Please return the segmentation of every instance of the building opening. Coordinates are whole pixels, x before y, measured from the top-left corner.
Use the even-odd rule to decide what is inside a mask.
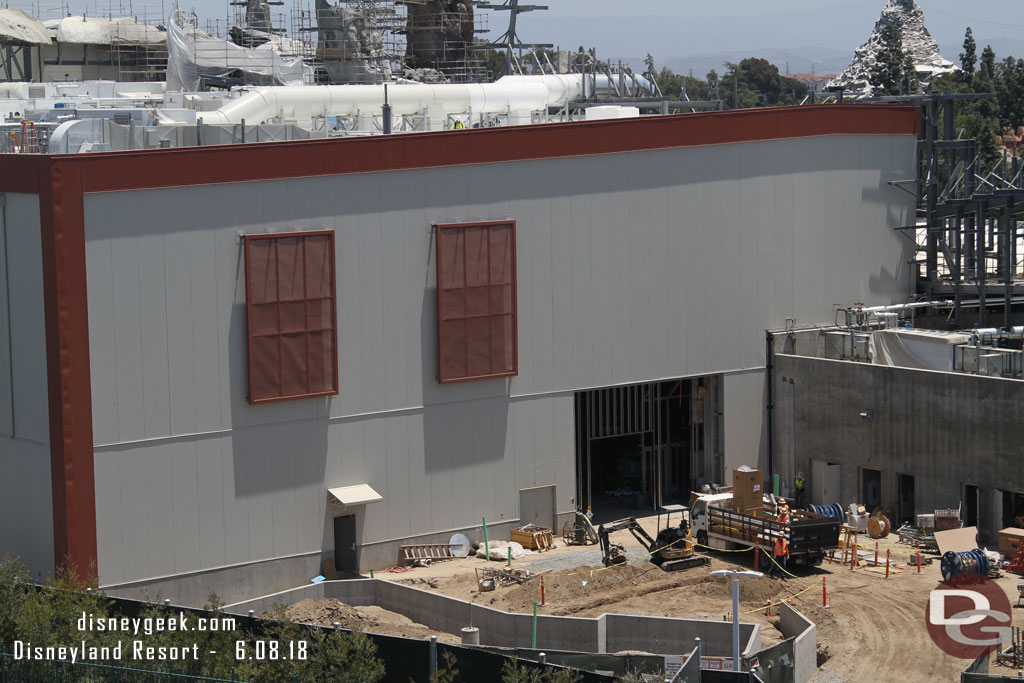
[[[964,498],[962,514],[963,526],[977,526],[978,522],[979,508],[979,487],[975,485],[964,484],[963,488],[964,494]]]
[[[597,522],[647,513],[665,504],[689,502],[689,493],[703,483],[708,469],[705,453],[713,449],[711,425],[716,424],[715,400],[718,384],[717,377],[704,377],[582,391],[576,393],[577,502],[581,509],[591,508]]]
[[[861,468],[861,499],[868,510],[872,511],[881,505],[881,472],[877,470],[865,468]]]
[[[1017,492],[1002,490],[1002,528],[1017,526],[1021,526],[1018,521],[1024,522],[1024,494]]]
[[[897,479],[898,504],[897,509],[898,523],[908,523],[912,525],[916,525],[915,515],[914,492],[914,475],[898,474]]]

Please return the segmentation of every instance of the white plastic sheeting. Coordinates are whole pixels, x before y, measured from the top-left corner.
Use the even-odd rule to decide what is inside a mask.
[[[447,114],[462,114],[470,111],[476,114],[542,110],[548,106],[575,100],[582,94],[582,76],[576,74],[534,76],[506,76],[493,83],[479,84],[427,84],[409,83],[391,84],[388,88],[388,100],[395,116],[419,114],[428,108]],[[340,85],[336,86],[275,87],[253,88],[239,98],[229,101],[217,110],[203,112],[205,123],[238,124],[241,120],[258,121],[278,116],[282,111],[286,117],[296,117],[296,109],[334,116],[348,116],[361,112],[380,113],[384,100],[384,85]],[[168,90],[172,89],[170,64],[168,70]]]
[[[954,364],[954,345],[970,342],[970,335],[966,334],[927,330],[909,329],[886,329],[873,332],[872,341],[874,347],[873,364],[931,370],[952,371]]]
[[[245,48],[228,41],[215,38],[190,25],[183,27],[174,18],[169,22],[167,38],[168,50],[167,91],[195,91],[200,89],[202,76],[226,77],[236,72],[243,72],[256,81],[284,86],[301,86],[304,81],[304,67],[300,57],[286,58],[281,55],[274,43],[269,43],[253,48]]]
[[[504,541],[496,540],[488,542],[486,551],[482,543],[476,551],[476,557],[485,558],[489,554],[491,560],[503,560],[507,559],[511,547],[511,559],[518,559],[527,555],[532,554],[532,551],[525,549],[520,543],[512,541]]]
[[[50,20],[44,23],[59,43],[101,45],[124,44],[161,45],[166,42],[166,33],[154,26],[139,23],[133,19],[126,17],[110,19],[101,19],[79,16],[72,16],[57,20]]]
[[[30,17],[22,11],[5,8],[0,8],[0,37],[29,44],[50,44],[52,41],[45,25],[37,19]]]

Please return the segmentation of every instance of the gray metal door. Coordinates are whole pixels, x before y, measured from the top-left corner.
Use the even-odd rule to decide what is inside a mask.
[[[354,574],[358,572],[358,554],[356,542],[356,527],[354,514],[334,518],[335,565],[338,572]]]
[[[524,524],[532,522],[542,527],[555,529],[555,486],[546,486],[520,490],[520,521]]]

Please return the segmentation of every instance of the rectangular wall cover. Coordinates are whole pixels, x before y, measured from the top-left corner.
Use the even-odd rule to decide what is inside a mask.
[[[439,374],[441,383],[486,378],[513,376],[517,374],[517,317],[515,221],[494,221],[475,223],[443,224],[436,226]]]
[[[384,499],[377,491],[367,484],[361,484],[352,486],[333,488],[328,489],[329,494],[337,504],[348,507],[357,505],[373,503],[382,501]]]
[[[316,231],[245,236],[246,295],[249,365],[249,402],[254,403],[338,394],[338,384],[334,249],[334,231]]]

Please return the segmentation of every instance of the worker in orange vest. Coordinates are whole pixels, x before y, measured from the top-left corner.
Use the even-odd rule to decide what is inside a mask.
[[[780,567],[783,572],[787,571],[788,544],[785,538],[781,536],[777,536],[774,541],[774,552],[776,564]],[[774,564],[771,573],[774,574],[775,565]]]
[[[781,567],[783,571],[787,571],[788,545],[786,538],[782,535],[780,529],[780,535],[776,536],[773,543],[773,547],[776,564]],[[782,525],[788,525],[790,520],[789,507],[785,502],[781,502],[778,506],[777,511],[777,520]]]

